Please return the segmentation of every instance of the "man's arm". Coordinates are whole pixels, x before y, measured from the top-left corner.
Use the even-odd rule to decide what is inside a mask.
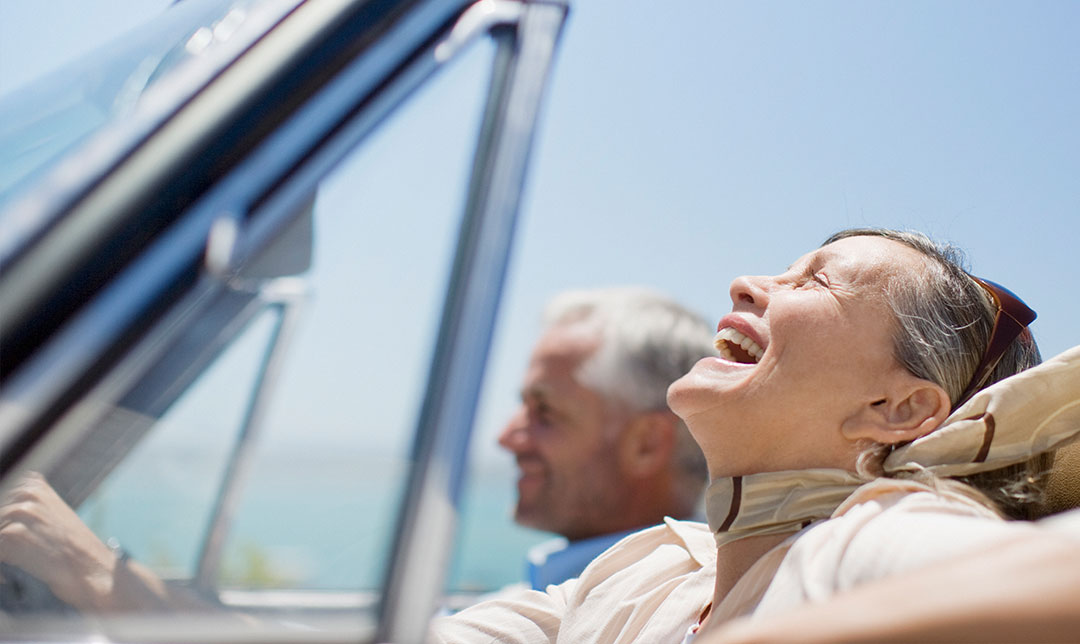
[[[773,642],[839,644],[851,642],[977,642],[982,644],[1028,642],[1075,642],[1080,632],[1080,538],[1080,534],[1068,536],[1045,529],[1041,535],[1013,538],[958,559],[890,579],[877,581],[819,604],[808,605],[767,620],[738,619],[714,631],[704,631],[695,644],[745,644]]]
[[[133,561],[120,558],[91,531],[39,474],[31,473],[0,502],[0,561],[17,566],[45,583],[58,598],[85,612],[209,608],[208,604],[186,589],[169,586],[147,568]]]
[[[547,591],[537,591],[524,588],[497,594],[497,598],[469,607],[454,615],[436,618],[432,623],[427,639],[428,644],[461,644],[471,642],[498,642],[502,644],[528,644],[553,643],[557,639],[566,605],[566,595],[572,591],[577,580],[573,579],[556,586],[550,586]]]

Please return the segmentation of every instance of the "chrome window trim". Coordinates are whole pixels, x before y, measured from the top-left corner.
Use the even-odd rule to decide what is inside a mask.
[[[315,187],[322,176],[439,66],[432,51],[437,40],[427,30],[443,33],[450,26],[444,15],[460,8],[461,0],[409,0],[401,3],[414,11],[396,21],[392,34],[401,37],[394,50],[385,45],[375,51],[379,57],[392,57],[393,65],[383,61],[373,70],[362,54],[333,79],[329,79],[312,101],[327,110],[322,116],[303,111],[294,112],[289,123],[252,152],[256,162],[240,163],[190,208],[113,282],[66,322],[29,362],[8,375],[0,394],[0,474],[25,450],[14,446],[33,439],[37,422],[47,411],[69,395],[70,389],[116,344],[124,341],[124,332],[153,304],[152,299],[171,280],[193,280],[213,222],[225,215],[242,221],[234,262],[240,264],[288,222]],[[282,155],[287,141],[294,164],[283,171],[280,163],[260,165],[267,155]],[[245,207],[254,207],[258,215],[244,218]],[[327,0],[340,10],[344,0]],[[348,5],[364,5],[363,0],[349,0]],[[377,75],[378,70],[392,74],[390,79]],[[1,283],[18,276],[3,275]],[[246,186],[240,199],[237,186]],[[221,75],[218,82],[227,82],[228,75]]]
[[[516,20],[509,25],[476,23],[490,28],[498,44],[496,61],[478,144],[452,272],[415,438],[413,467],[399,521],[398,537],[387,578],[377,637],[380,642],[424,642],[428,621],[444,588],[447,564],[455,536],[456,516],[468,445],[511,247],[532,140],[543,91],[568,8],[563,2],[524,2],[520,13],[497,10],[490,5],[505,4],[512,0],[482,0],[476,5]]]
[[[139,145],[73,206],[66,208],[61,220],[11,262],[0,276],[0,341],[10,347],[34,347],[39,335],[49,333],[98,289],[98,283],[121,271],[151,240],[237,168],[237,164],[266,142],[282,122],[294,116],[313,95],[320,94],[346,66],[372,66],[369,84],[353,88],[348,105],[364,104],[390,78],[401,75],[420,56],[432,57],[429,42],[467,6],[466,0],[400,0],[394,3],[359,0],[307,0],[254,44]],[[268,176],[256,167],[257,175],[247,177],[250,184],[271,195],[283,176]],[[312,132],[312,126],[324,122],[317,114],[300,136],[331,136],[335,133]],[[243,213],[239,206],[257,207],[262,197],[253,202],[218,208]],[[298,145],[318,146],[322,141],[303,138]],[[102,256],[101,249],[111,244],[114,252]],[[303,164],[305,153],[293,162]],[[0,382],[9,374],[0,372]]]
[[[303,6],[327,6],[326,15],[355,19],[364,4],[391,4],[401,11],[391,20],[392,43],[382,39],[374,57],[393,56],[393,61],[370,61],[370,50],[355,56],[300,104],[296,104],[246,155],[173,216],[178,219],[150,241],[146,249],[64,324],[0,390],[0,475],[6,476],[53,419],[62,416],[72,432],[83,413],[103,413],[189,318],[200,313],[227,285],[218,266],[213,273],[202,269],[201,257],[215,220],[233,218],[241,237],[225,269],[238,267],[284,227],[324,174],[457,49],[458,40],[443,40],[465,8],[461,0],[402,0],[396,3],[369,3],[362,0],[311,0]],[[407,498],[398,525],[398,540],[385,583],[378,636],[379,641],[421,642],[445,579],[467,447],[509,256],[539,105],[567,8],[563,1],[481,0],[479,11],[493,10],[494,20],[476,20],[477,28],[460,30],[455,38],[468,41],[469,33],[490,30],[498,43],[497,58],[478,144],[450,282],[419,420]],[[106,180],[73,210],[105,220],[130,214],[154,187],[152,170],[133,168],[130,176]],[[166,125],[124,163],[168,153],[154,148],[157,135],[184,150],[184,140]],[[180,281],[180,294],[169,291],[165,313],[147,331],[136,324],[155,306],[161,306],[160,291]],[[181,108],[176,122],[207,135],[214,129],[194,117],[197,99]],[[52,446],[39,454],[57,453],[74,439],[62,431],[46,440]],[[157,287],[133,297],[126,283],[152,278]],[[13,287],[4,303],[31,304],[36,300]],[[256,161],[284,151],[293,156],[271,165]],[[106,373],[105,379],[91,387],[82,382],[87,375]],[[130,352],[118,361],[112,354],[122,348]],[[81,356],[69,353],[78,341]],[[312,124],[313,115],[331,116]],[[214,82],[230,78],[227,69]],[[282,25],[299,19],[296,11]],[[50,245],[40,257],[57,252]],[[19,404],[32,401],[29,411]]]
[[[232,519],[240,499],[241,487],[247,480],[252,466],[253,454],[263,423],[269,399],[279,379],[285,353],[295,330],[307,291],[305,283],[300,278],[279,278],[262,287],[262,299],[278,312],[278,318],[270,340],[270,348],[266,353],[256,375],[256,383],[247,405],[237,439],[229,456],[219,492],[209,522],[209,527],[200,552],[194,582],[195,588],[208,594],[213,593],[219,576],[223,553]]]
[[[0,469],[5,474],[36,438],[42,425],[59,416],[61,403],[72,388],[92,370],[126,327],[134,323],[160,293],[190,261],[192,248],[201,248],[205,239],[204,231],[211,223],[189,217],[174,228],[60,331],[0,392]],[[152,341],[138,343],[133,352],[103,381],[70,405],[66,418],[89,413],[92,418],[98,416],[120,396],[135,374],[156,358],[164,342],[180,327],[200,313],[222,287],[216,279],[202,279],[188,296],[181,299],[149,335]],[[64,431],[58,431],[47,437],[48,443],[58,445],[75,438]],[[50,460],[37,455],[29,466],[46,471],[50,468]],[[61,428],[71,424],[61,420]]]
[[[33,245],[33,239],[41,235],[79,199],[92,189],[100,180],[123,161],[134,149],[211,82],[237,58],[271,30],[304,0],[264,0],[258,14],[249,16],[226,41],[217,43],[213,49],[169,72],[167,81],[151,85],[140,99],[132,113],[119,122],[108,123],[63,158],[42,177],[13,195],[0,220],[5,232],[0,239],[0,273]]]
[[[130,351],[131,358],[125,361],[87,397],[88,401],[118,401],[102,406],[108,414],[124,409],[139,416],[138,426],[130,429],[142,435],[188,387],[267,307],[267,303],[254,294],[218,288],[210,298],[205,290],[187,306],[178,306],[171,320],[163,323]],[[127,452],[116,454],[113,462],[102,467],[92,479],[86,477],[85,467],[69,467],[73,459],[78,459],[82,444],[67,445],[63,440],[53,439],[52,434],[62,437],[66,431],[79,435],[72,443],[97,440],[98,424],[90,432],[84,419],[78,419],[69,430],[64,429],[64,420],[59,421],[45,441],[54,441],[59,447],[51,451],[44,445],[33,453],[35,457],[55,455],[64,447],[73,456],[63,459],[63,469],[54,468],[50,482],[62,497],[74,506],[80,505]],[[49,471],[55,461],[42,462],[39,471]],[[135,445],[128,442],[124,448],[128,450]]]

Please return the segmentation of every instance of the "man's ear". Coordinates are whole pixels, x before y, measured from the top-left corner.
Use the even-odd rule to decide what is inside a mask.
[[[628,475],[638,477],[648,477],[668,467],[672,457],[676,438],[677,418],[669,410],[643,412],[635,415],[628,423],[620,439],[619,458],[623,472]]]
[[[933,431],[949,416],[951,404],[945,389],[935,383],[906,373],[903,378],[895,382],[886,396],[868,402],[844,422],[841,429],[844,436],[853,442],[862,439],[869,439],[880,444],[896,444],[912,441]]]

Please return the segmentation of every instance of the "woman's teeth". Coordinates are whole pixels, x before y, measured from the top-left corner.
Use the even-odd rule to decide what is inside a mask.
[[[715,336],[714,343],[723,358],[735,362],[751,364],[756,364],[763,354],[763,349],[754,341],[742,333],[730,327],[722,327]]]

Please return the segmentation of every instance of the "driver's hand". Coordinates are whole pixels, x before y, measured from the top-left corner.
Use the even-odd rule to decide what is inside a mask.
[[[77,608],[85,610],[100,610],[110,608],[117,557],[82,521],[77,515],[57,494],[40,474],[30,473],[0,501],[0,561],[19,567],[48,585],[57,597]]]

